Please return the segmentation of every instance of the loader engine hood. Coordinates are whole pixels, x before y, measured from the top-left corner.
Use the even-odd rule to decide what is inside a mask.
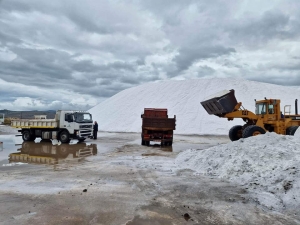
[[[200,102],[201,104],[207,112],[208,114],[212,115],[220,116],[228,113],[233,112],[235,107],[238,103],[235,96],[235,92],[232,88],[232,90],[225,90],[208,97],[204,100]]]

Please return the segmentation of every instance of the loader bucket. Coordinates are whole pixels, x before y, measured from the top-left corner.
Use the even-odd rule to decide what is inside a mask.
[[[200,103],[202,104],[202,105],[208,113],[208,114],[212,115],[211,114],[218,116],[228,113],[233,112],[234,109],[238,102],[237,101],[234,92],[233,88],[232,90],[226,90],[218,93],[214,95],[209,97]]]

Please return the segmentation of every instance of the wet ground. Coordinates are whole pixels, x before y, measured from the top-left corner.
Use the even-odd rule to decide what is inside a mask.
[[[3,144],[3,149],[0,148],[0,224],[81,224],[136,225],[211,224],[300,224],[297,219],[285,212],[273,212],[256,205],[255,201],[248,195],[247,190],[230,183],[196,174],[192,171],[186,170],[179,170],[173,161],[182,150],[191,148],[200,150],[216,145],[229,142],[228,138],[224,136],[191,136],[175,135],[173,147],[163,147],[153,142],[150,147],[140,145],[140,134],[132,133],[99,133],[98,139],[70,145],[54,145],[50,142],[41,142],[37,138],[36,143],[23,143],[21,137],[1,132],[0,140]]]

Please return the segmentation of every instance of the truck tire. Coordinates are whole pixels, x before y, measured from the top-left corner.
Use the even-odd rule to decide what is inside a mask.
[[[63,131],[59,134],[60,141],[63,143],[69,143],[70,139],[70,136],[68,131],[65,130]]]
[[[253,125],[251,125],[247,127],[243,130],[243,134],[242,136],[243,138],[247,138],[252,136],[256,136],[261,134],[265,134],[266,131],[261,127],[259,126]]]
[[[286,131],[286,135],[294,135],[299,126],[291,126],[287,128]]]
[[[150,141],[145,141],[145,145],[148,146],[150,145]]]
[[[29,130],[26,130],[22,132],[22,137],[23,141],[32,141],[32,136]]]
[[[240,137],[241,139],[243,134],[242,130],[242,126],[240,125],[235,125],[237,126],[233,126],[229,131],[229,137],[231,141],[236,141],[240,139]]]
[[[82,139],[78,139],[78,143],[84,142],[86,139],[87,138],[80,138]]]
[[[143,139],[141,142],[141,145],[145,145],[145,141]]]

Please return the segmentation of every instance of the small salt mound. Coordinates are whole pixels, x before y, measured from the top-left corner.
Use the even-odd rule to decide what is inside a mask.
[[[204,150],[187,150],[178,155],[175,162],[182,168],[187,168],[209,176],[214,176],[235,182],[257,193],[258,201],[269,208],[279,209],[285,207],[300,207],[300,175],[299,171],[300,163],[300,139],[293,136],[289,136],[279,135],[275,133],[266,133],[266,134],[248,138],[222,145],[217,146]]]

